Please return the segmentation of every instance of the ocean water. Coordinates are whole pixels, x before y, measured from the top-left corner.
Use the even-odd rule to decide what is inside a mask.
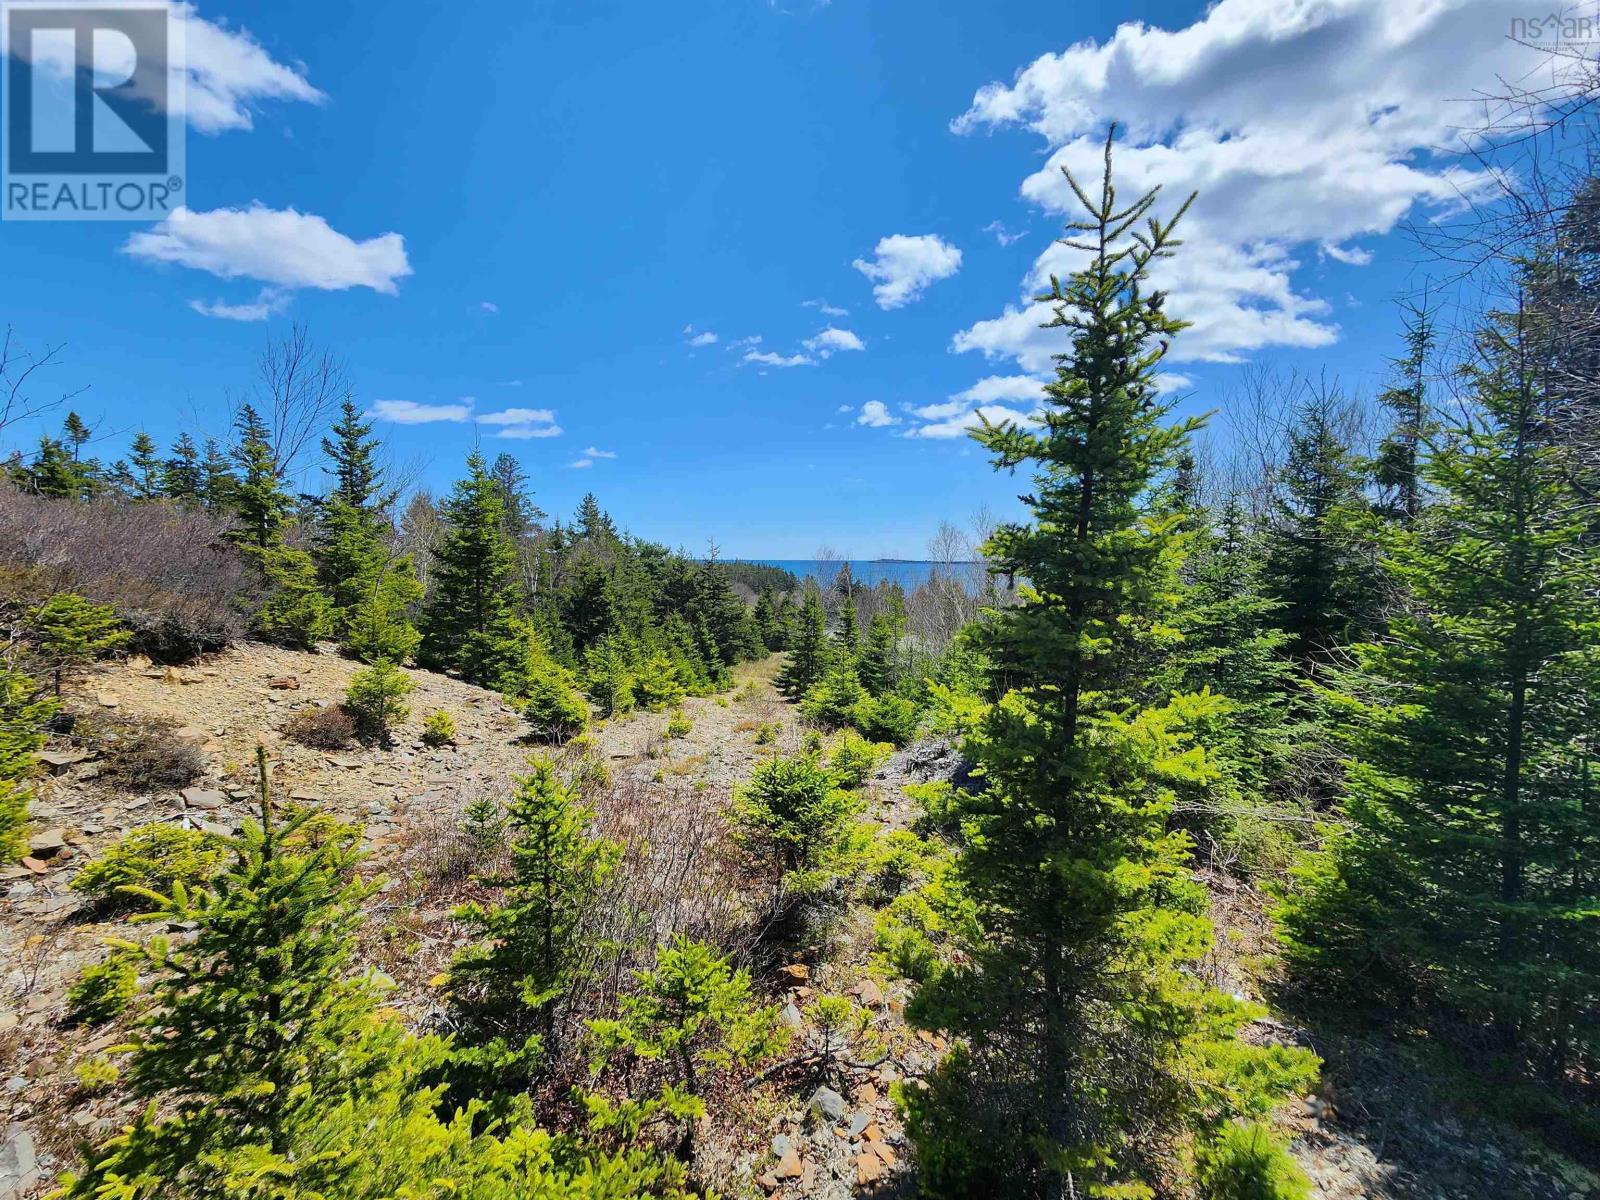
[[[851,575],[857,583],[872,586],[883,581],[897,583],[908,593],[926,582],[936,569],[945,570],[942,565],[923,561],[892,561],[850,560]],[[809,577],[824,585],[831,583],[843,564],[839,561],[750,559],[745,561],[781,568],[789,571],[802,580]],[[951,569],[974,589],[982,578],[984,569],[981,563],[958,563]]]

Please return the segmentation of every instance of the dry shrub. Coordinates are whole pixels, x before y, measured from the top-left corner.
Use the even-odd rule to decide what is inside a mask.
[[[79,722],[75,728],[76,737],[93,745],[100,753],[100,777],[107,782],[131,791],[144,792],[181,789],[192,784],[204,775],[208,763],[200,748],[172,736],[180,723],[168,718],[131,716],[112,713],[97,713]]]
[[[341,705],[328,705],[320,707],[303,709],[292,716],[282,728],[283,735],[309,748],[324,750],[342,750],[352,746],[356,734],[355,721]]]
[[[181,662],[225,647],[245,634],[247,613],[259,607],[247,562],[223,537],[228,522],[220,516],[168,502],[131,502],[108,498],[82,503],[30,495],[0,482],[0,605],[15,613],[59,591],[70,590],[112,607],[134,633],[132,648],[162,662]]]

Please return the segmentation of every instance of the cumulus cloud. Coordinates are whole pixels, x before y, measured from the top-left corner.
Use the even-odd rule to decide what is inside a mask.
[[[1010,84],[989,83],[952,126],[959,133],[1021,124],[1039,134],[1050,153],[1044,165],[1022,182],[1021,195],[1052,214],[1075,214],[1077,208],[1060,169],[1095,180],[1106,124],[1116,120],[1125,131],[1117,156],[1118,189],[1127,197],[1160,183],[1171,204],[1194,190],[1201,194],[1181,233],[1186,246],[1157,270],[1156,282],[1171,291],[1173,313],[1195,324],[1175,342],[1175,359],[1234,362],[1263,347],[1324,347],[1339,336],[1327,303],[1295,283],[1295,272],[1308,249],[1357,267],[1370,255],[1350,242],[1388,233],[1403,219],[1456,205],[1490,190],[1490,176],[1438,152],[1474,117],[1459,99],[1494,88],[1497,78],[1527,78],[1541,54],[1506,38],[1511,19],[1525,10],[1518,0],[1439,0],[1435,3],[1352,0],[1286,5],[1274,0],[1218,0],[1195,23],[1175,31],[1127,22],[1106,42],[1086,40],[1025,66]],[[958,334],[953,345],[1040,371],[1063,342],[1062,331],[1036,328],[1048,311],[1025,300]],[[1028,297],[1081,262],[1079,254],[1054,244],[1038,258],[1024,288]]]
[[[852,331],[828,326],[812,337],[805,340],[804,346],[819,357],[825,359],[839,351],[862,351],[866,348],[860,338]]]
[[[401,234],[391,232],[360,242],[334,230],[322,217],[293,210],[272,210],[257,203],[246,209],[219,209],[200,213],[180,207],[150,230],[131,234],[121,249],[130,256],[146,262],[172,264],[203,271],[225,279],[248,278],[283,290],[308,288],[336,291],[363,286],[384,294],[396,294],[398,281],[412,273]]]
[[[741,359],[741,363],[763,365],[771,367],[790,368],[813,364],[814,360],[807,355],[799,354],[784,356],[775,352],[750,350]]]
[[[906,435],[911,437],[946,438],[958,437],[979,424],[980,414],[987,415],[991,421],[1011,420],[1026,423],[1033,422],[1030,414],[1043,399],[1042,379],[1024,375],[988,376],[944,401],[916,407],[913,414],[924,423],[914,427]],[[1018,403],[1035,406],[1019,410],[1006,405]]]
[[[699,331],[691,324],[684,327],[683,334],[688,344],[693,347],[703,347],[716,344],[719,339],[717,333],[710,331]]]
[[[569,464],[570,469],[584,469],[591,468],[594,464],[591,458],[584,457],[576,460]]]
[[[910,235],[897,234],[882,238],[875,247],[873,260],[857,258],[852,265],[875,284],[874,295],[879,307],[886,310],[901,307],[919,298],[928,286],[937,281],[955,275],[962,262],[962,252],[936,235]]]
[[[618,455],[614,452],[601,450],[591,446],[582,452],[583,456],[590,459],[615,459]]]
[[[849,310],[832,304],[822,299],[802,301],[802,307],[812,308],[817,310],[827,317],[840,318],[849,316]]]
[[[875,428],[894,426],[900,423],[899,419],[891,414],[883,402],[874,399],[863,404],[855,424]]]
[[[498,314],[500,310],[497,304],[493,302],[485,300],[480,302],[479,306],[482,311],[487,314],[492,315]]]
[[[377,400],[367,415],[375,418],[400,424],[411,425],[441,422],[466,422],[471,416],[471,407],[469,403],[433,405],[404,400]]]

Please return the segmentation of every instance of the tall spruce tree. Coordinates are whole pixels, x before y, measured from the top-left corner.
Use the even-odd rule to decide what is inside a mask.
[[[185,432],[180,434],[173,444],[170,457],[163,463],[161,473],[161,493],[166,498],[188,504],[196,504],[201,501],[203,480],[199,452],[189,434]]]
[[[476,451],[467,458],[467,478],[457,482],[440,510],[448,533],[435,550],[430,574],[434,592],[425,610],[418,656],[420,664],[435,670],[457,669],[470,681],[488,687],[499,687],[503,676],[519,659],[519,641],[526,633],[517,617],[515,586],[515,553],[505,533],[503,504],[499,487]]]
[[[1032,524],[1000,526],[984,549],[993,566],[1029,583],[978,632],[997,694],[969,746],[979,765],[982,790],[957,801],[965,833],[958,869],[981,934],[964,948],[969,958],[919,991],[913,1015],[927,1027],[951,1030],[964,1041],[923,1092],[906,1093],[926,1195],[1003,1194],[1016,1197],[1149,1196],[1175,1145],[1212,1136],[1233,1113],[1256,1115],[1312,1070],[1304,1052],[1251,1050],[1233,1038],[1252,1010],[1206,988],[1189,969],[1210,944],[1203,889],[1189,877],[1187,838],[1168,829],[1172,783],[1200,780],[1212,769],[1185,729],[1218,703],[1204,693],[1145,708],[1134,699],[1144,681],[1132,675],[1150,641],[1171,640],[1164,622],[1182,542],[1182,515],[1160,513],[1152,485],[1183,446],[1194,422],[1166,423],[1171,408],[1157,399],[1156,367],[1182,324],[1166,314],[1164,294],[1146,290],[1150,265],[1173,250],[1173,222],[1154,216],[1155,192],[1121,204],[1112,185],[1109,138],[1103,180],[1094,197],[1066,176],[1088,217],[1068,227],[1088,264],[1043,297],[1072,341],[1046,391],[1039,427],[986,423],[975,434],[1002,470],[1033,466]]]
[[[1501,1047],[1522,1064],[1559,1078],[1579,1059],[1593,1063],[1600,1046],[1592,1015],[1600,1001],[1600,940],[1593,935],[1600,888],[1591,865],[1600,854],[1600,780],[1596,780],[1593,698],[1600,690],[1600,549],[1588,537],[1591,509],[1574,484],[1568,449],[1543,437],[1543,373],[1524,309],[1496,316],[1480,335],[1480,361],[1468,371],[1477,408],[1468,422],[1452,429],[1422,471],[1437,497],[1416,527],[1386,534],[1387,562],[1413,601],[1393,619],[1384,639],[1355,647],[1358,668],[1335,701],[1349,718],[1347,827],[1307,869],[1284,914],[1292,960],[1364,1001],[1449,1009],[1498,1034]]]
[[[792,699],[799,699],[826,674],[832,661],[826,619],[819,591],[814,583],[808,583],[800,610],[788,642],[788,657],[777,677],[776,685],[781,692]]]
[[[232,455],[238,467],[238,475],[227,490],[226,502],[238,518],[239,526],[232,535],[239,544],[260,552],[272,551],[281,544],[283,527],[293,507],[293,500],[283,486],[268,427],[251,405],[245,404],[236,418],[236,441]]]
[[[1363,636],[1372,629],[1379,605],[1377,560],[1363,519],[1370,511],[1363,493],[1363,470],[1337,429],[1333,397],[1317,395],[1304,405],[1290,434],[1286,461],[1269,510],[1264,542],[1265,584],[1282,606],[1278,621],[1288,635],[1287,653],[1306,670],[1314,670],[1340,646]]]
[[[1404,327],[1405,354],[1391,362],[1396,381],[1378,396],[1379,403],[1392,414],[1392,426],[1379,448],[1374,468],[1374,480],[1392,494],[1391,512],[1394,517],[1408,524],[1414,523],[1422,510],[1421,480],[1418,471],[1419,455],[1430,428],[1427,388],[1427,372],[1435,340],[1433,316],[1424,302],[1407,306]]]
[[[132,439],[129,456],[131,492],[132,498],[139,500],[150,500],[158,498],[162,492],[162,473],[163,467],[155,441],[145,432],[141,430]]]

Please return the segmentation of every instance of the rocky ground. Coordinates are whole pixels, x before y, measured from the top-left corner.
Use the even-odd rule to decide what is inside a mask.
[[[200,750],[205,774],[186,789],[137,790],[110,784],[85,738],[57,737],[50,746],[29,859],[0,873],[0,1198],[37,1196],[75,1158],[77,1142],[112,1131],[128,1114],[114,1092],[91,1095],[76,1085],[73,1067],[119,1040],[119,1033],[63,1026],[65,988],[125,926],[86,907],[68,885],[79,866],[131,828],[154,820],[229,831],[250,811],[255,745],[267,745],[275,793],[364,824],[373,867],[389,880],[374,900],[359,954],[397,982],[392,1004],[420,1027],[439,1028],[447,1017],[436,984],[462,937],[451,910],[480,889],[473,874],[485,865],[461,839],[461,812],[475,798],[504,796],[530,750],[522,721],[496,695],[443,676],[414,670],[410,715],[389,747],[320,752],[283,737],[283,726],[300,710],[338,701],[357,666],[338,657],[247,645],[186,668],[155,668],[139,660],[105,666],[73,688],[67,706],[91,725],[96,715],[166,718],[171,738]],[[752,957],[760,979],[795,1035],[789,1062],[756,1081],[733,1081],[712,1105],[717,1118],[702,1141],[701,1169],[726,1195],[820,1200],[910,1195],[914,1177],[889,1088],[928,1072],[946,1046],[938,1037],[909,1029],[902,1015],[911,985],[873,968],[871,910],[864,906],[833,914],[793,952]],[[591,791],[601,830],[651,850],[628,861],[641,880],[630,902],[663,910],[660,929],[680,928],[686,904],[701,927],[737,927],[749,907],[720,876],[715,856],[729,794],[763,755],[798,749],[804,731],[772,688],[774,660],[742,668],[730,693],[686,702],[687,733],[669,738],[667,713],[641,713],[597,726],[589,756],[606,765],[609,780]],[[1399,1130],[1375,1117],[1370,1092],[1328,1092],[1293,1105],[1297,1156],[1315,1179],[1318,1200],[1477,1200],[1481,1197],[1576,1200],[1600,1195],[1590,1175],[1537,1157],[1521,1143],[1454,1126],[1444,1116]],[[962,764],[950,746],[924,743],[896,754],[865,787],[866,816],[890,828],[905,828],[914,815],[902,785],[959,773]],[[1250,961],[1264,935],[1263,901],[1220,878],[1211,880],[1220,925],[1234,931],[1210,968],[1222,986],[1249,991]],[[867,1035],[828,1070],[807,1061],[820,1041],[807,1007],[823,993],[848,996],[871,1015]],[[423,718],[439,709],[452,715],[456,745],[430,750],[420,739]],[[1257,1035],[1316,1041],[1302,1030],[1265,1021]]]

